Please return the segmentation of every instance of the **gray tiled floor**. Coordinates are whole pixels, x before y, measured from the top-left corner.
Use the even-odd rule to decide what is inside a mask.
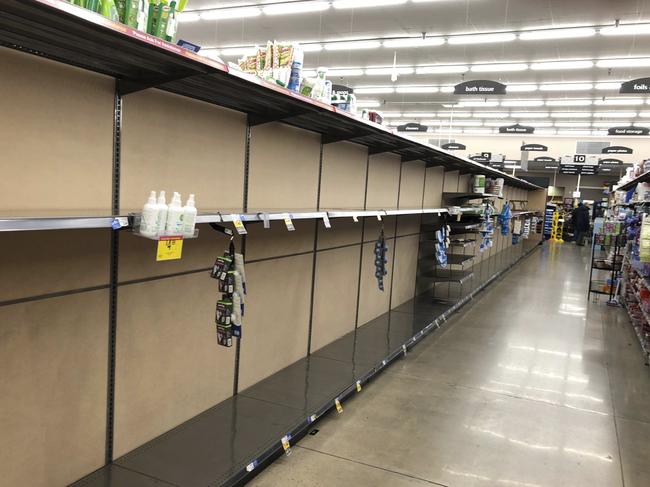
[[[443,332],[431,336],[345,404],[343,413],[329,416],[316,425],[317,434],[305,437],[294,449],[294,454],[275,463],[250,483],[255,486],[304,485],[404,486],[409,485],[549,487],[563,486],[580,487],[644,487],[650,485],[650,370],[644,365],[624,310],[605,307],[603,298],[599,303],[586,302],[589,251],[567,244],[545,248],[529,257],[451,320]]]

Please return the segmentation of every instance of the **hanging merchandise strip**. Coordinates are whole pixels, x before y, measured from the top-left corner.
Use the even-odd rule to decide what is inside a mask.
[[[440,229],[436,231],[435,236],[435,255],[436,261],[441,268],[446,268],[448,263],[447,252],[450,242],[449,238],[450,228],[447,224],[446,214],[443,218],[442,225]]]
[[[479,251],[483,252],[493,246],[494,225],[492,217],[495,211],[493,206],[488,200],[484,204],[484,208],[482,218],[483,223],[479,229],[479,231],[482,237],[482,240],[479,247]]]
[[[231,237],[229,248],[222,256],[217,257],[210,275],[214,279],[218,280],[219,290],[222,294],[216,305],[215,321],[216,323],[218,344],[227,347],[231,347],[233,343],[232,337],[242,337],[242,318],[244,314],[246,288],[244,262],[243,255],[235,252],[234,238]]]
[[[377,279],[379,290],[384,291],[384,278],[388,273],[386,266],[388,260],[386,254],[388,250],[388,247],[385,240],[384,229],[382,228],[378,239],[375,243],[374,256],[375,254],[375,276]]]

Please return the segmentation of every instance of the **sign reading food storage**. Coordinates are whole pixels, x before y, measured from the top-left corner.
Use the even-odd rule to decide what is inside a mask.
[[[464,144],[458,143],[448,143],[442,145],[441,148],[447,150],[466,150],[466,146]]]
[[[544,145],[540,144],[531,143],[529,144],[525,144],[521,146],[520,150],[523,151],[533,151],[544,152],[548,151],[548,147]]]
[[[611,158],[604,158],[599,161],[601,165],[622,165],[623,161],[619,159]]]
[[[633,153],[633,149],[628,147],[622,146],[610,146],[602,149],[601,153],[606,154],[631,154]]]
[[[608,134],[611,135],[638,136],[646,136],[650,134],[650,128],[642,127],[631,126],[627,127],[613,127],[608,130]]]
[[[528,126],[524,126],[519,124],[515,124],[510,126],[504,126],[499,128],[499,133],[510,134],[508,133],[517,134],[531,134],[535,131],[534,127]]]
[[[650,93],[650,78],[641,78],[622,83],[620,88],[619,93],[626,94],[633,94],[637,93],[644,94]]]
[[[426,132],[428,128],[427,126],[419,124],[419,123],[418,123],[413,122],[401,125],[397,126],[397,131],[400,132]]]
[[[506,85],[501,83],[489,80],[471,80],[473,81],[468,81],[455,85],[454,94],[459,95],[506,95]]]

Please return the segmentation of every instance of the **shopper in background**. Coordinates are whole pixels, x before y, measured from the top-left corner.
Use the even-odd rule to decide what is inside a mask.
[[[589,210],[581,201],[573,211],[572,216],[574,231],[574,239],[577,246],[583,246],[584,238],[590,228],[590,217]]]

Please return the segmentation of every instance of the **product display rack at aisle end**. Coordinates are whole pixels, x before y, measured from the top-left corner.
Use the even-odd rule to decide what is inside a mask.
[[[601,233],[593,233],[592,238],[589,284],[588,291],[588,300],[592,294],[608,296],[608,300],[612,301],[616,293],[616,287],[621,271],[622,254],[620,252],[622,239],[622,235],[613,235]],[[594,271],[598,272],[600,271],[609,272],[609,278],[605,280],[594,280]],[[606,249],[610,251],[609,255],[604,259],[597,258],[596,253]],[[607,261],[611,258],[611,262]]]

